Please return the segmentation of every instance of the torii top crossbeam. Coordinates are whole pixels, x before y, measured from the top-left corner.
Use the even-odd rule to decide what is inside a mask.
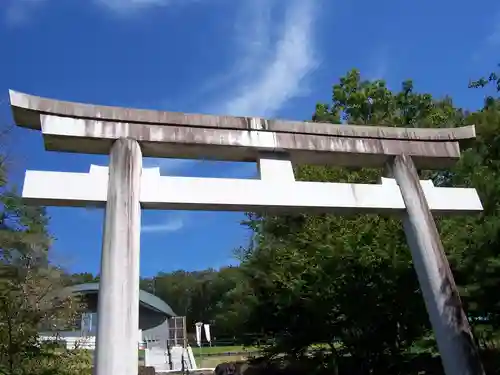
[[[433,169],[447,168],[460,158],[459,142],[476,137],[474,125],[455,128],[406,128],[348,125],[270,120],[260,118],[205,115],[134,109],[76,103],[49,99],[10,91],[10,100],[15,122],[19,126],[42,130],[46,150],[86,153],[108,154],[113,142],[120,137],[130,137],[136,139],[141,145],[143,156],[225,160],[236,161],[255,161],[259,151],[283,152],[289,154],[291,162],[302,164],[322,164],[364,167],[382,167],[389,157],[404,154],[410,155],[418,168]]]

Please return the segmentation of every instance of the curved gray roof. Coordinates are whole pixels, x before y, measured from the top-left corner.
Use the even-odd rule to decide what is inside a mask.
[[[158,311],[170,316],[177,316],[169,305],[159,298],[147,292],[140,290],[139,295],[140,304],[150,309]],[[99,289],[99,283],[85,283],[71,286],[66,288],[68,292],[73,293],[84,293],[82,294],[98,293]]]

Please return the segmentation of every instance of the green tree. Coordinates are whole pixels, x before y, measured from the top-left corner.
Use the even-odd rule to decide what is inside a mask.
[[[62,280],[63,272],[49,263],[48,254],[51,242],[47,229],[48,218],[43,208],[25,206],[13,187],[8,184],[7,158],[4,152],[0,152],[0,242],[1,246],[0,263],[0,372],[11,375],[18,374],[33,374],[44,369],[32,365],[47,355],[38,341],[38,331],[42,325],[47,325],[56,330],[73,320],[77,305],[73,299],[61,293],[64,286]]]
[[[190,272],[180,270],[169,273],[160,273],[154,277],[141,280],[141,288],[154,294],[170,304],[175,313],[186,316],[187,331],[192,331],[196,322],[200,321],[212,324],[213,335],[220,337],[236,335],[232,323],[230,324],[226,314],[231,304],[229,294],[239,283],[239,277],[240,273],[238,267],[224,267],[219,270],[210,269]]]
[[[333,356],[349,354],[361,373],[370,371],[377,367],[387,369],[388,363],[394,363],[428,332],[429,324],[400,221],[376,215],[359,215],[352,217],[333,215],[300,215],[262,216],[251,214],[247,223],[255,234],[254,244],[245,253],[242,269],[252,290],[251,312],[246,323],[249,330],[259,331],[270,338],[269,355],[284,352],[299,358],[313,345],[321,342],[328,345]],[[436,100],[429,94],[415,92],[412,81],[404,81],[399,92],[391,92],[383,80],[363,81],[358,71],[352,70],[334,86],[331,104],[318,104],[313,121],[330,122],[342,121],[351,124],[420,127],[446,127],[462,125],[466,121],[464,112],[454,107],[451,98]],[[298,180],[319,181],[375,183],[383,171],[363,168],[339,168],[302,166],[295,169]]]
[[[496,93],[500,92],[500,73],[497,71],[493,71],[486,77],[484,76],[476,80],[469,81],[469,88],[484,88],[493,85]],[[496,101],[494,96],[490,95],[485,98],[485,108],[492,104]],[[498,64],[497,68],[500,68],[500,64]]]
[[[461,289],[461,294],[466,305],[470,317],[475,324],[478,335],[485,340],[482,344],[487,345],[490,340],[500,335],[492,327],[499,327],[500,319],[500,298],[494,290],[500,282],[500,213],[500,102],[496,100],[491,102],[487,99],[482,110],[472,113],[467,117],[467,122],[476,125],[477,138],[463,153],[463,157],[446,182],[446,185],[474,187],[478,190],[484,209],[480,215],[442,220],[441,224],[443,239],[447,246],[454,249],[453,257],[454,271]],[[486,330],[486,332],[477,331],[479,329]]]

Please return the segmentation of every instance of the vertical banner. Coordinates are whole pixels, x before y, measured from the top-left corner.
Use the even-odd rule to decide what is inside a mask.
[[[211,342],[210,329],[210,325],[208,324],[204,324],[204,328],[206,339],[209,343],[211,347]]]
[[[201,347],[201,334],[203,323],[199,322],[198,321],[195,325],[196,329],[196,341],[198,346]]]

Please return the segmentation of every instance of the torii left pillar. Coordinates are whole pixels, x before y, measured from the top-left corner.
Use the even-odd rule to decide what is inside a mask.
[[[138,375],[138,344],[137,337],[139,318],[139,276],[141,211],[140,206],[140,192],[142,165],[142,153],[139,145],[135,139],[121,138],[114,142],[110,152],[109,176],[101,261],[101,268],[98,307],[98,321],[94,370],[94,375]]]

